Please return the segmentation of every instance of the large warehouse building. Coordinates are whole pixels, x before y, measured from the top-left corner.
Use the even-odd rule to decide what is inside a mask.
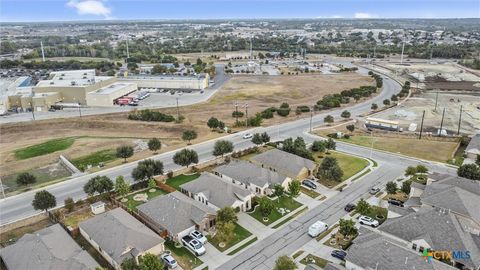
[[[168,76],[164,75],[156,76],[128,76],[119,78],[108,76],[97,76],[95,69],[89,70],[79,70],[51,72],[48,79],[39,81],[35,86],[24,87],[20,82],[26,80],[23,77],[18,83],[13,81],[2,83],[0,108],[4,110],[14,108],[21,111],[31,110],[40,111],[48,110],[52,105],[94,106],[98,107],[115,106],[115,100],[134,92],[141,88],[174,89],[186,89],[201,90],[207,88],[209,83],[209,78],[208,74],[204,74],[193,76]]]

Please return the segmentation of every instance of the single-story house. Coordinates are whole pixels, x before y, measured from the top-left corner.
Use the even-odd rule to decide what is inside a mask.
[[[316,166],[315,162],[311,160],[303,158],[297,155],[293,154],[277,149],[273,149],[257,155],[251,158],[252,162],[262,167],[287,176],[293,179],[302,179],[307,177],[311,175]]]
[[[156,232],[179,242],[182,237],[188,234],[195,229],[201,231],[206,231],[215,226],[216,210],[198,201],[192,199],[177,191],[165,195],[159,196],[137,207],[140,215]]]
[[[1,257],[7,269],[12,270],[25,270],[29,269],[48,270],[68,269],[77,270],[85,270],[94,269],[101,266],[89,255],[87,251],[83,250],[58,223],[51,226],[38,231],[34,233],[29,233],[24,235],[15,243],[0,250]]]
[[[291,181],[291,178],[253,164],[254,163],[235,159],[226,164],[216,167],[213,171],[214,174],[225,180],[241,186],[250,190],[260,195],[266,195],[273,186],[277,184],[281,185],[286,189]]]
[[[182,185],[180,187],[183,193],[190,197],[203,203],[217,210],[226,207],[231,207],[243,211],[250,209],[252,204],[251,200],[254,195],[253,192],[238,185],[223,180],[217,176],[209,173],[202,173],[200,177],[195,180]]]
[[[139,257],[147,253],[158,255],[164,251],[164,239],[150,229],[121,208],[116,209],[100,214],[80,223],[79,228],[81,235],[116,269],[121,269],[122,262],[127,259],[133,259],[138,263]]]
[[[476,134],[471,138],[471,139],[465,150],[466,158],[464,161],[464,163],[475,163],[476,160],[478,155],[480,155],[480,132]]]
[[[359,235],[354,241],[347,251],[347,255],[345,258],[345,268],[349,270],[367,270],[376,269],[380,270],[401,269],[432,270],[454,270],[455,268],[436,260],[432,260],[430,263],[426,262],[424,257],[420,254],[408,248],[401,241],[397,241],[369,229],[361,227],[359,230]]]

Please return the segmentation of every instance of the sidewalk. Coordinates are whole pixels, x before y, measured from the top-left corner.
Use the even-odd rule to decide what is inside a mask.
[[[265,238],[272,234],[275,230],[262,224],[257,220],[246,213],[245,212],[241,212],[239,213],[238,214],[238,221],[237,223],[249,231],[260,240]]]

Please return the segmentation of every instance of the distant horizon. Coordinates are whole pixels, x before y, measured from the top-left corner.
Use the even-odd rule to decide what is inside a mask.
[[[242,0],[142,0],[2,0],[0,12],[0,22],[7,23],[23,23],[105,21],[173,20],[252,20],[321,19],[461,19],[475,19],[480,18],[480,0],[456,0],[453,6],[451,1],[445,0],[297,0]]]

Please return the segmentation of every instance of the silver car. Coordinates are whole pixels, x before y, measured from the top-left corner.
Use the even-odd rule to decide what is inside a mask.
[[[173,258],[169,252],[162,254],[160,257],[167,267],[172,269],[177,267],[178,265],[177,261]]]

